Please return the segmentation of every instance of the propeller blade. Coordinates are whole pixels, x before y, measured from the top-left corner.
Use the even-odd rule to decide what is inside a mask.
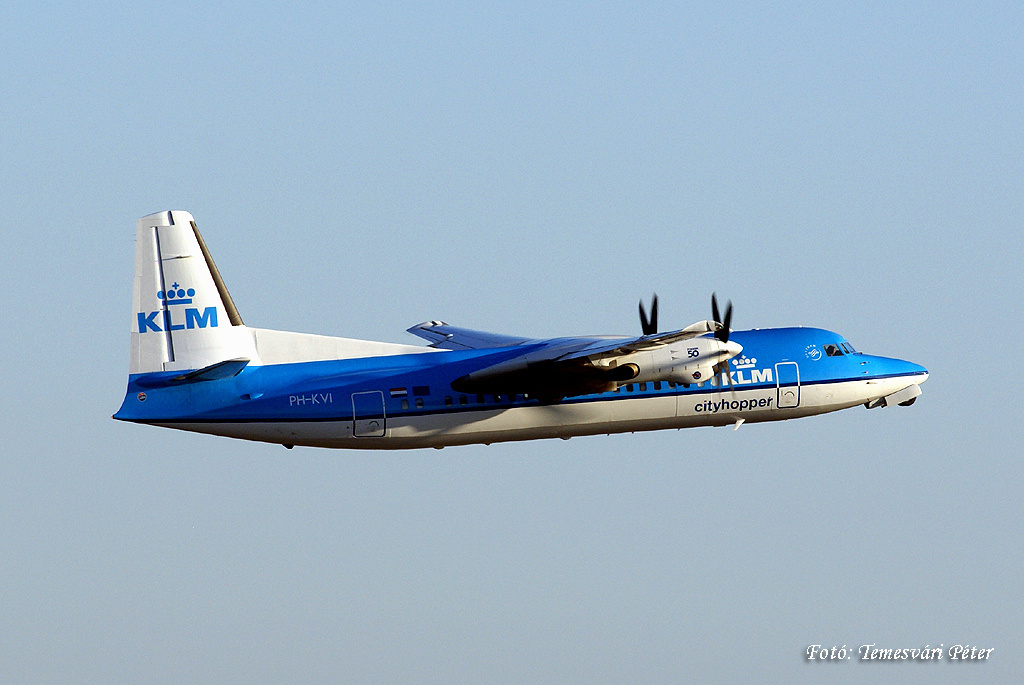
[[[726,306],[726,310],[724,319],[721,317],[717,301],[716,293],[712,293],[712,313],[713,321],[721,324],[721,328],[714,333],[715,337],[722,342],[728,342],[731,322],[732,310],[732,304],[730,300]]]
[[[721,385],[721,378],[723,374],[726,378],[726,381],[729,386],[730,392],[734,392],[734,385],[728,365],[728,360],[724,360],[714,365],[712,370],[715,377],[719,379],[717,382]]]
[[[658,298],[655,293],[652,298],[650,320],[647,316],[641,299],[638,305],[643,335],[651,335],[657,333],[658,323]]]
[[[723,322],[723,329],[718,332],[722,335],[716,337],[723,342],[728,342],[730,331],[732,312],[732,303],[729,301],[726,308],[725,318]]]

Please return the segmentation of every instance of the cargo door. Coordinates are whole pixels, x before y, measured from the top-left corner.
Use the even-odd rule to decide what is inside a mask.
[[[358,437],[383,437],[385,433],[385,412],[383,391],[369,391],[365,392],[353,393],[351,397],[353,410],[353,436]]]
[[[800,385],[799,368],[797,362],[781,362],[775,364],[775,374],[777,385],[777,407],[782,408],[789,408],[798,407],[800,403]]]

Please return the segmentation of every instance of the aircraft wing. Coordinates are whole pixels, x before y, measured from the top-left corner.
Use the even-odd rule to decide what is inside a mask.
[[[429,321],[415,325],[406,331],[430,341],[430,346],[438,349],[455,350],[478,349],[513,346],[531,342],[529,338],[492,333],[451,326],[441,321]]]
[[[482,332],[450,326],[442,322],[426,322],[408,329],[411,333],[432,341],[432,347],[454,350],[521,347],[521,355],[501,355],[501,360],[477,369],[453,382],[453,390],[466,393],[529,394],[542,398],[557,399],[611,389],[618,383],[631,379],[635,372],[628,364],[643,353],[717,330],[721,325],[711,321],[701,321],[680,330],[637,337],[603,336],[542,339],[534,339]]]
[[[641,336],[636,338],[606,340],[604,344],[591,345],[581,350],[559,357],[563,361],[585,358],[593,362],[610,357],[620,358],[633,353],[652,350],[670,344],[699,336],[716,330],[714,322],[708,321],[702,321],[680,330]]]

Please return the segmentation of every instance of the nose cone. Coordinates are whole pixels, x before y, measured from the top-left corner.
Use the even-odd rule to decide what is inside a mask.
[[[894,369],[899,375],[910,376],[915,382],[919,384],[925,381],[929,375],[926,368],[918,364],[903,360],[892,360]]]
[[[904,377],[917,384],[923,383],[927,379],[929,374],[926,368],[918,364],[900,359],[863,355],[865,372],[875,377]]]

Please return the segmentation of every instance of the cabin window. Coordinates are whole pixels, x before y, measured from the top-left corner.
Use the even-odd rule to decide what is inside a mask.
[[[402,399],[401,402],[401,410],[405,410],[409,409],[409,401],[406,399]]]
[[[416,408],[422,409],[424,407],[424,403],[422,398],[419,397],[415,399],[415,404]]]
[[[483,394],[477,394],[476,399],[477,397],[476,402],[482,405],[485,401],[485,395]]]
[[[633,384],[629,383],[631,384],[627,384],[626,387],[627,392],[633,392],[634,389]]]
[[[445,406],[449,406],[449,407],[453,405],[453,398],[450,396],[446,396],[445,399]]]
[[[638,389],[641,391],[646,391],[647,389],[647,383],[642,381],[639,385]]]
[[[461,395],[459,399],[459,404],[462,405],[467,405],[468,401],[468,399],[466,395]]]
[[[662,388],[662,382],[660,381],[654,381],[653,386],[654,390],[661,390]]]

